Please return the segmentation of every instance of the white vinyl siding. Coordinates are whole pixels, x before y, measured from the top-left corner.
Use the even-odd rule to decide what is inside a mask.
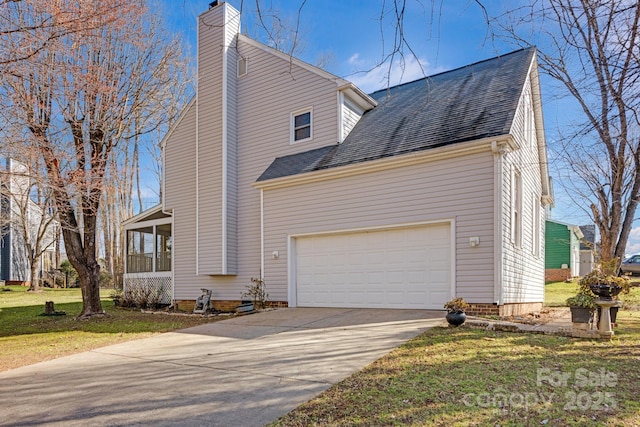
[[[342,108],[342,118],[341,141],[345,139],[362,116],[364,112],[359,108],[351,101],[347,97],[343,97]]]
[[[286,300],[288,279],[288,236],[292,236],[373,227],[385,227],[424,222],[454,221],[455,271],[453,275],[455,294],[474,302],[493,303],[493,256],[494,250],[493,222],[493,156],[488,148],[486,153],[430,162],[283,188],[264,190],[265,256],[265,279],[269,286],[270,296]],[[475,248],[469,246],[469,236],[479,236],[481,244]],[[279,251],[279,259],[273,259],[270,255],[274,251]]]
[[[515,245],[511,237],[507,238],[503,246],[503,303],[532,302],[542,302],[544,298],[544,231],[540,224],[543,220],[540,213],[536,214],[536,203],[521,203],[521,245]],[[528,133],[530,141],[525,130],[526,110],[525,105],[532,100],[530,80],[527,79],[519,105],[515,115],[511,132],[517,144],[520,148],[504,156],[503,178],[503,233],[505,237],[511,236],[515,226],[512,212],[514,200],[513,195],[518,191],[514,186],[513,172],[519,171],[521,178],[520,198],[524,201],[531,200],[532,195],[536,195],[539,207],[542,190],[542,181],[536,134],[533,129]],[[538,256],[532,255],[531,247],[538,247]],[[539,222],[536,236],[528,230],[536,230],[535,222]],[[534,122],[532,126],[541,126]]]

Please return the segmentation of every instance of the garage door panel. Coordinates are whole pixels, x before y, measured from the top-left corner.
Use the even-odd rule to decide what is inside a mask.
[[[450,298],[450,224],[442,224],[420,227],[296,238],[296,284],[297,302],[299,306],[419,308],[442,309],[442,305]]]

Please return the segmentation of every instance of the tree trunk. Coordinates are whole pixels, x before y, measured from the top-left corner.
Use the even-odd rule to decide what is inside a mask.
[[[30,272],[30,286],[27,292],[38,292],[41,290],[40,285],[40,281],[38,275],[38,271],[39,258],[37,259],[31,259]]]
[[[87,318],[97,315],[104,315],[105,313],[101,306],[99,278],[100,267],[95,255],[95,247],[89,241],[85,242],[84,246],[79,232],[64,228],[63,233],[64,241],[68,256],[70,262],[77,272],[82,292],[83,304],[82,311],[78,318]]]
[[[86,269],[85,274],[80,274],[79,277],[83,300],[83,308],[79,318],[88,318],[95,315],[104,315],[105,313],[102,308],[100,297],[100,289],[99,276],[100,266],[94,259],[93,262],[89,262],[90,267]]]
[[[56,314],[53,301],[46,301],[45,304],[45,314],[49,315],[53,315]]]

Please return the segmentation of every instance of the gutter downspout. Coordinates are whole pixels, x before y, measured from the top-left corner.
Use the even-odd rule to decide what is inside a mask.
[[[503,154],[508,153],[508,148],[494,140],[491,144],[491,148],[494,155],[494,216],[495,220],[494,237],[494,301],[499,306],[504,305],[503,278],[503,269],[504,265],[503,258],[504,235],[503,224],[503,191],[504,187],[503,162]]]
[[[265,265],[264,242],[264,190],[260,188],[260,255],[261,259],[260,272],[260,279],[264,280],[265,270]]]

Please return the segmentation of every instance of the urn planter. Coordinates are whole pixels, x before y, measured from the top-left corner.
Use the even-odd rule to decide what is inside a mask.
[[[608,284],[592,284],[588,287],[590,287],[591,291],[601,299],[606,300],[612,300],[612,298],[617,296],[621,292],[623,288],[620,286]]]
[[[446,318],[447,322],[451,325],[456,327],[461,325],[465,322],[466,318],[466,316],[465,312],[459,311],[455,311],[457,312],[451,312],[447,313]]]

